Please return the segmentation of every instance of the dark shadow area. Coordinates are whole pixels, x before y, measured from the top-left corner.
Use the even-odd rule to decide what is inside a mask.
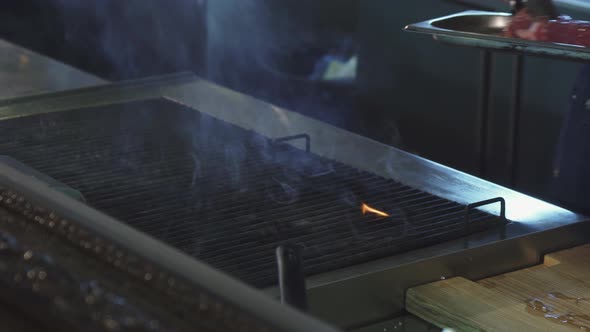
[[[113,0],[91,1],[56,0],[7,0],[0,3],[0,37],[9,41],[73,66],[108,80],[123,80],[181,71],[203,72],[205,36],[204,22],[205,8],[199,1],[177,0],[171,2],[154,0],[133,0],[119,1]]]

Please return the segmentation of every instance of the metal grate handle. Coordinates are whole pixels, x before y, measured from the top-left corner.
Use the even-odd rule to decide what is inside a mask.
[[[272,141],[273,144],[276,145],[283,143],[288,143],[286,142],[302,139],[306,140],[305,141],[305,151],[309,153],[311,150],[311,139],[309,135],[307,134],[298,134],[300,135],[296,135],[290,136],[277,138]]]
[[[470,227],[471,223],[471,212],[475,209],[479,207],[487,205],[496,203],[500,203],[500,217],[502,221],[506,222],[506,203],[504,198],[500,197],[494,198],[473,203],[467,205],[465,209],[465,230],[468,231]]]
[[[276,252],[279,274],[279,281],[281,298],[281,302],[294,307],[303,311],[306,311],[308,307],[305,280],[305,276],[303,270],[303,260],[301,252],[302,250],[300,246],[289,244],[285,244],[278,247]]]

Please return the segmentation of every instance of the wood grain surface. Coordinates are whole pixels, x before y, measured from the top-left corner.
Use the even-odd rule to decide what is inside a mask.
[[[450,328],[459,331],[590,331],[590,265],[590,245],[579,247],[547,255],[544,259],[544,264],[489,278],[475,282],[459,277],[441,281],[409,289],[406,296],[406,309],[413,314],[430,322],[441,328]]]

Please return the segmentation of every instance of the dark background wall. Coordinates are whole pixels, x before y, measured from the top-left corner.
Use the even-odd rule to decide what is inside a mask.
[[[206,37],[205,22],[205,2],[198,0],[175,0],[171,1],[151,0],[103,0],[89,1],[67,0],[8,0],[0,2],[0,37],[21,45],[109,80],[123,80],[187,70],[197,72],[203,72],[205,58],[203,51]]]
[[[350,85],[317,84],[297,77],[254,73],[254,78],[246,76],[232,60],[223,65],[242,83],[232,87],[306,114],[349,129],[467,172],[477,173],[475,124],[480,71],[478,50],[441,45],[428,36],[405,33],[401,28],[406,24],[469,9],[473,6],[445,0],[337,0],[295,2],[296,11],[288,9],[291,0],[208,0],[234,8],[235,19],[220,17],[225,36],[208,45],[218,45],[215,52],[207,51],[207,27],[211,25],[211,11],[206,0],[102,0],[90,1],[68,0],[7,0],[0,3],[0,37],[29,48],[109,80],[122,80],[188,70],[206,77],[211,58],[237,49],[239,60],[260,48],[240,46],[239,42],[269,42],[271,38],[253,28],[237,24],[240,19],[255,14],[232,5],[238,3],[257,2],[266,6],[273,20],[271,26],[278,42],[289,45],[304,39],[281,33],[282,22],[289,21],[296,28],[305,26],[313,41],[318,36],[353,36],[358,46],[359,70],[357,83]],[[552,159],[562,119],[569,106],[570,92],[579,64],[548,59],[526,58],[520,162],[517,189],[545,198],[551,198]],[[512,55],[495,55],[491,156],[488,165],[490,180],[503,184],[507,181],[506,157],[508,113]],[[565,11],[577,18],[590,18],[587,14],[570,10]],[[223,75],[215,78],[219,83],[231,85]],[[231,32],[242,29],[239,39]],[[477,0],[485,6],[494,1]],[[294,64],[303,57],[295,57]],[[261,88],[247,90],[255,85]]]

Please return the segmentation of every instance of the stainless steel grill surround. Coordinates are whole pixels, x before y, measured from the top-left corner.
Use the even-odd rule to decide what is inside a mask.
[[[195,77],[183,76],[78,90],[66,93],[8,100],[0,104],[0,120],[46,112],[55,112],[92,106],[161,97],[167,98],[243,128],[253,130],[267,137],[275,138],[306,133],[311,137],[311,149],[315,154],[398,181],[404,184],[465,205],[493,197],[503,197],[506,201],[508,219],[514,221],[505,227],[503,232],[492,231],[364,264],[311,277],[307,280],[311,313],[343,327],[353,327],[380,320],[402,312],[405,289],[414,285],[456,275],[478,278],[496,274],[538,263],[543,252],[569,247],[588,241],[590,232],[586,217],[410,154],[320,122],[231,91]],[[182,254],[180,261],[165,261],[178,269],[192,261]],[[499,213],[496,206],[481,208],[491,213]],[[134,235],[131,242],[143,241],[144,236]],[[277,289],[267,289],[269,294],[276,296]],[[143,248],[146,244],[134,243],[133,245]],[[164,257],[158,254],[156,258],[161,261]]]

